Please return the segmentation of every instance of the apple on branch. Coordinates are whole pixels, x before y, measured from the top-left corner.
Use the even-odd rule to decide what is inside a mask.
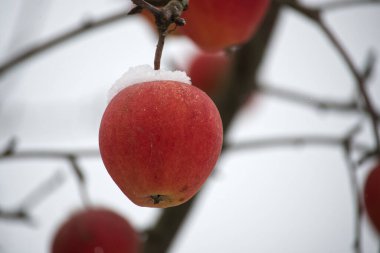
[[[174,71],[154,70],[148,66],[140,66],[129,70],[110,90],[111,98],[102,118],[99,133],[99,146],[102,159],[110,175],[122,191],[131,201],[140,206],[164,208],[179,205],[185,202],[197,193],[212,171],[220,155],[223,139],[222,123],[218,110],[212,100],[202,91],[196,87],[189,84],[189,79],[184,72]]]

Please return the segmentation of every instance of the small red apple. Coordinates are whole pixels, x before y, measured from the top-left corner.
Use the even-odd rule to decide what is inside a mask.
[[[364,201],[367,212],[368,215],[372,223],[379,234],[380,234],[380,164],[378,164],[369,174],[366,180],[364,190]]]
[[[214,95],[221,86],[225,78],[227,78],[229,69],[229,59],[224,53],[216,54],[200,53],[193,58],[189,64],[188,73],[192,81],[192,84],[197,87],[204,91],[209,95]]]
[[[215,165],[221,150],[223,134],[221,118],[216,107],[210,98],[202,91],[194,86],[176,81],[170,81],[162,80],[137,83],[123,89],[111,100],[104,113],[101,123],[99,135],[99,141],[101,156],[110,175],[123,192],[131,201],[140,206],[155,207],[167,207],[179,205],[190,199],[200,188],[210,174]]]
[[[182,16],[186,21],[186,25],[181,28],[184,34],[188,35],[198,46],[204,50],[213,52],[246,42],[253,34],[259,25],[266,12],[269,5],[269,0],[191,0],[189,4],[188,10],[184,11]]]
[[[56,233],[53,241],[51,253],[94,253],[98,252],[127,253],[137,253],[139,249],[139,240],[138,235],[128,222],[124,218],[110,210],[99,208],[94,209],[88,209],[74,213],[71,217],[63,223]]]

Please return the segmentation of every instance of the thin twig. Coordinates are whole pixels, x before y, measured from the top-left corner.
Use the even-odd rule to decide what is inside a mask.
[[[267,85],[259,84],[257,87],[258,91],[264,94],[282,99],[293,102],[302,104],[303,105],[311,106],[321,110],[332,110],[342,112],[358,112],[359,110],[357,103],[353,100],[349,102],[338,102],[331,100],[325,100],[314,97],[294,91]]]
[[[375,138],[376,147],[380,158],[380,142],[379,127],[378,122],[377,113],[374,106],[371,101],[367,90],[365,86],[366,80],[361,74],[355,67],[353,62],[335,36],[332,32],[327,26],[324,22],[320,21],[318,24],[327,37],[329,38],[331,42],[340,54],[341,55],[356,81],[357,88],[360,92],[362,98],[364,102],[365,108],[368,110],[372,126],[373,133]]]
[[[347,168],[351,190],[351,193],[353,197],[353,202],[355,215],[354,222],[354,239],[353,246],[355,253],[361,253],[361,223],[363,215],[363,207],[360,195],[360,191],[356,174],[356,168],[355,163],[351,160],[352,142],[353,136],[348,136],[344,146],[343,145],[345,160],[346,160]]]
[[[362,155],[357,161],[356,163],[358,167],[359,166],[362,165],[369,160],[374,158],[378,156],[378,151],[375,149],[371,149],[373,150],[369,150]]]
[[[35,150],[15,151],[11,153],[1,154],[0,155],[0,161],[2,160],[17,159],[62,159],[66,160],[71,159],[69,158],[73,156],[78,157],[99,157],[100,154],[98,150],[94,149],[87,149],[89,150],[67,151],[61,151]]]
[[[32,220],[28,213],[26,213],[24,212],[26,211],[17,209],[19,210],[8,211],[0,209],[0,220],[17,221],[21,221],[32,224]]]
[[[326,24],[320,15],[322,10],[313,8],[314,9],[308,8],[297,1],[288,1],[287,4],[299,12],[312,20],[316,24],[330,41],[333,46],[341,56],[353,77],[356,83],[357,89],[360,93],[361,99],[366,110],[368,111],[376,146],[376,153],[379,158],[380,156],[380,141],[377,112],[376,112],[371,100],[370,100],[368,92],[366,88],[366,82],[371,71],[372,66],[366,68],[366,70],[362,73],[356,68],[353,61],[349,56],[348,52],[347,52],[334,34]],[[345,153],[352,192],[355,204],[355,230],[354,243],[353,247],[356,253],[361,253],[361,232],[360,227],[362,215],[362,206],[359,189],[355,173],[356,167],[350,156],[352,148],[352,137],[350,136],[344,146]],[[309,15],[313,13],[316,15]]]
[[[82,157],[99,157],[99,151],[94,149],[95,150],[84,150],[67,152],[63,151],[32,150],[30,151],[16,151],[16,145],[15,138],[12,138],[5,149],[0,155],[0,163],[2,159],[3,160],[18,159],[18,160],[27,159],[62,159],[68,161],[74,173],[78,180],[79,188],[81,199],[85,207],[90,206],[89,196],[86,185],[86,179],[84,174],[77,160]]]
[[[322,146],[333,146],[338,147],[342,146],[345,142],[345,138],[329,136],[317,135],[312,135],[308,136],[302,136],[280,137],[276,137],[265,139],[261,139],[251,140],[235,143],[225,143],[223,148],[227,151],[239,151],[249,149],[255,149],[272,148],[288,146],[303,146],[307,145]],[[355,149],[356,151],[365,152],[369,150],[369,147],[363,144],[357,143],[352,145],[352,149]]]
[[[90,205],[90,200],[88,191],[86,186],[87,182],[86,178],[81,167],[80,166],[78,162],[78,157],[73,155],[69,156],[68,155],[68,160],[78,181],[79,191],[82,202],[85,207],[89,207]]]
[[[330,11],[334,10],[339,9],[356,6],[359,5],[372,4],[376,4],[380,3],[380,0],[346,0],[344,1],[334,1],[322,4],[319,5],[319,8],[324,11]]]
[[[113,23],[122,20],[126,18],[129,14],[128,10],[123,10],[109,15],[104,18],[94,21],[89,20],[82,24],[81,26],[68,30],[49,39],[31,46],[25,50],[17,54],[4,62],[0,67],[0,76],[4,75],[7,71],[31,58],[40,54],[50,49],[71,39],[78,36]]]
[[[29,210],[39,203],[48,196],[64,182],[65,178],[62,172],[58,171],[34,190],[27,195],[21,203],[20,205],[20,209],[25,210]]]
[[[335,49],[336,49],[341,56],[348,68],[354,79],[356,83],[357,88],[360,93],[362,100],[364,104],[363,105],[366,109],[368,111],[372,127],[372,130],[374,137],[378,156],[380,157],[380,143],[379,124],[376,110],[370,99],[365,83],[366,83],[368,77],[365,73],[361,73],[355,66],[353,60],[349,56],[348,52],[344,48],[335,35],[325,23],[321,16],[321,10],[316,8],[309,8],[302,4],[297,1],[291,0],[283,2],[305,16],[312,20],[317,25],[330,41]]]

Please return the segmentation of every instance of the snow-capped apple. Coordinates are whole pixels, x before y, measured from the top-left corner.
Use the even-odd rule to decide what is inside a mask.
[[[185,202],[195,195],[206,180],[217,162],[221,149],[223,137],[222,123],[218,110],[211,99],[203,91],[189,84],[189,79],[184,72],[177,71],[173,72],[160,70],[156,71],[147,66],[131,68],[111,89],[110,93],[112,98],[104,112],[100,127],[99,136],[100,153],[106,168],[113,179],[126,196],[137,205],[151,207],[167,207],[179,205]]]
[[[76,212],[61,225],[54,237],[51,250],[52,253],[88,253],[101,252],[124,253],[138,253],[139,249],[139,239],[138,235],[126,219],[110,210],[102,208],[92,208],[85,210]]]

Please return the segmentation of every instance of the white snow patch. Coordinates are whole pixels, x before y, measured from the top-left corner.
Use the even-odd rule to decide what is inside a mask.
[[[161,80],[169,80],[181,82],[185,84],[191,84],[190,78],[185,72],[181,71],[158,70],[154,70],[151,66],[147,65],[143,65],[139,66],[128,68],[128,71],[123,74],[121,78],[120,78],[113,84],[109,90],[108,95],[108,102],[110,102],[115,95],[125,88],[134,84],[145,82]]]

